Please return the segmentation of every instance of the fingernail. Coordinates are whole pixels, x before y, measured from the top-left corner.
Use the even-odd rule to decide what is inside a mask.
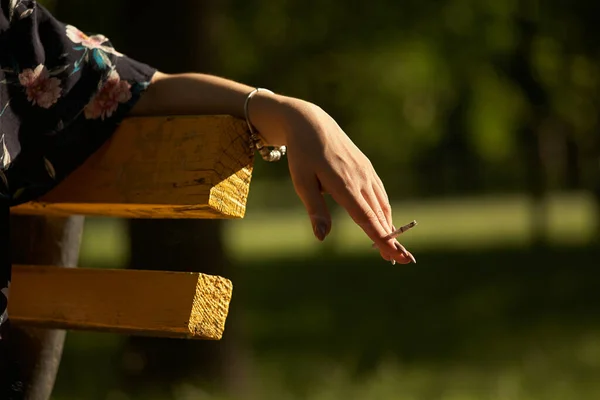
[[[392,258],[391,263],[392,265],[396,265],[396,261],[393,259]]]
[[[410,258],[412,262],[416,264],[416,260],[412,254],[408,253],[408,257]]]
[[[325,239],[327,232],[327,226],[325,223],[319,222],[315,224],[314,229],[315,236],[316,236],[318,240],[322,241]]]
[[[394,244],[397,250],[401,252],[404,256],[410,258],[409,254],[406,249],[404,249],[402,245],[399,242],[395,241]]]

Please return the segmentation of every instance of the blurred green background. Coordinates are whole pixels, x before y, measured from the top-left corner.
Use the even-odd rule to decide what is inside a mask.
[[[111,38],[116,49],[168,72],[198,71],[215,74],[315,102],[329,112],[373,162],[392,199],[396,226],[417,219],[419,226],[401,237],[419,264],[392,267],[371,250],[369,241],[338,206],[330,204],[334,218],[332,234],[323,244],[317,242],[290,182],[285,164],[256,163],[246,218],[238,221],[206,222],[157,230],[158,222],[88,218],[80,265],[104,268],[128,267],[199,270],[232,278],[234,296],[223,342],[202,342],[137,339],[108,334],[70,332],[55,392],[55,399],[149,400],[160,399],[249,399],[554,400],[600,398],[600,271],[598,267],[600,235],[600,95],[599,2],[582,1],[369,0],[187,0],[175,2],[125,0],[56,0],[42,2],[62,20],[90,32],[100,32]],[[166,243],[170,232],[178,232],[177,243]],[[210,239],[211,252],[198,246]],[[161,266],[149,266],[153,259],[161,259]]]

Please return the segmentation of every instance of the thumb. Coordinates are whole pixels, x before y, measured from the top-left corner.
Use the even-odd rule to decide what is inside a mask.
[[[331,229],[331,217],[326,203],[321,191],[321,186],[316,176],[312,175],[304,175],[294,176],[293,182],[297,193],[304,205],[306,209],[312,224],[314,235],[318,240],[323,241],[329,233]]]

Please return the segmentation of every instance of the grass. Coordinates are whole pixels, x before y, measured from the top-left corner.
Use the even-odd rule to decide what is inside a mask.
[[[530,204],[527,198],[517,195],[489,197],[397,202],[394,206],[397,225],[416,219],[419,223],[418,227],[402,236],[402,242],[414,250],[442,249],[523,248],[528,246],[531,231]],[[224,221],[224,242],[227,253],[236,261],[301,257],[318,254],[325,245],[328,251],[338,254],[358,254],[368,252],[370,242],[342,209],[333,210],[333,229],[324,246],[314,239],[308,218],[303,209],[287,210],[262,210],[249,204],[247,215],[243,220]],[[581,246],[593,239],[597,212],[592,197],[584,193],[556,194],[548,200],[548,239],[551,244]],[[120,266],[125,264],[128,256],[125,223],[121,220],[105,218],[88,219],[82,250],[83,262]]]
[[[235,271],[236,295],[227,334],[243,332],[247,370],[246,382],[250,382],[244,396],[226,397],[219,388],[208,389],[200,380],[188,379],[167,390],[154,379],[139,383],[143,390],[135,398],[120,391],[117,376],[127,363],[120,354],[121,337],[99,333],[71,334],[57,388],[62,400],[78,398],[84,392],[86,399],[291,399],[425,399],[492,399],[529,400],[596,398],[600,390],[596,377],[600,372],[600,298],[596,293],[600,272],[597,268],[598,250],[572,247],[541,252],[517,249],[482,250],[478,252],[451,251],[425,252],[418,266],[391,269],[370,256],[324,256],[280,262],[256,260]],[[195,362],[178,349],[174,345],[173,352],[181,362]],[[225,342],[207,344],[221,347],[231,345],[228,336]]]
[[[198,379],[186,379],[172,387],[161,386],[160,379],[142,381],[135,396],[122,389],[118,375],[137,363],[119,353],[124,337],[94,333],[71,333],[56,389],[56,399],[136,400],[140,399],[281,400],[364,400],[543,400],[590,399],[600,397],[600,311],[598,249],[587,245],[592,238],[595,211],[589,198],[581,195],[553,196],[549,208],[551,248],[538,250],[528,247],[527,201],[518,197],[399,203],[395,208],[406,220],[417,219],[421,224],[402,239],[416,253],[418,265],[391,268],[369,249],[369,240],[342,215],[336,213],[332,236],[322,245],[313,238],[303,211],[270,213],[250,209],[246,220],[226,222],[225,240],[235,262],[230,273],[236,289],[224,342],[201,343],[209,348],[227,349],[235,342],[244,352],[235,351],[235,364],[245,365],[242,375],[227,387],[238,390],[238,395],[225,395],[224,386],[211,387]],[[114,220],[100,219],[88,223],[82,262],[95,265],[121,266],[126,260],[123,226]],[[173,342],[173,352],[184,362],[194,363],[193,349],[183,350]]]

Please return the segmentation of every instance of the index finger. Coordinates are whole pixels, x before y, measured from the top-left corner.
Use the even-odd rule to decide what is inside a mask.
[[[396,229],[385,237],[384,239],[388,240],[390,239],[394,239],[401,235],[403,233],[411,229],[417,225],[417,222],[418,221],[414,220],[409,223],[397,229]],[[377,246],[374,242],[371,247],[376,248]]]
[[[351,217],[363,230],[376,245],[381,250],[393,256],[398,262],[409,263],[411,260],[406,251],[402,247],[396,245],[396,240],[389,237],[389,233],[384,228],[376,212],[371,208],[366,200],[358,190],[347,189],[341,193],[332,193],[332,197],[342,206],[343,206]]]

